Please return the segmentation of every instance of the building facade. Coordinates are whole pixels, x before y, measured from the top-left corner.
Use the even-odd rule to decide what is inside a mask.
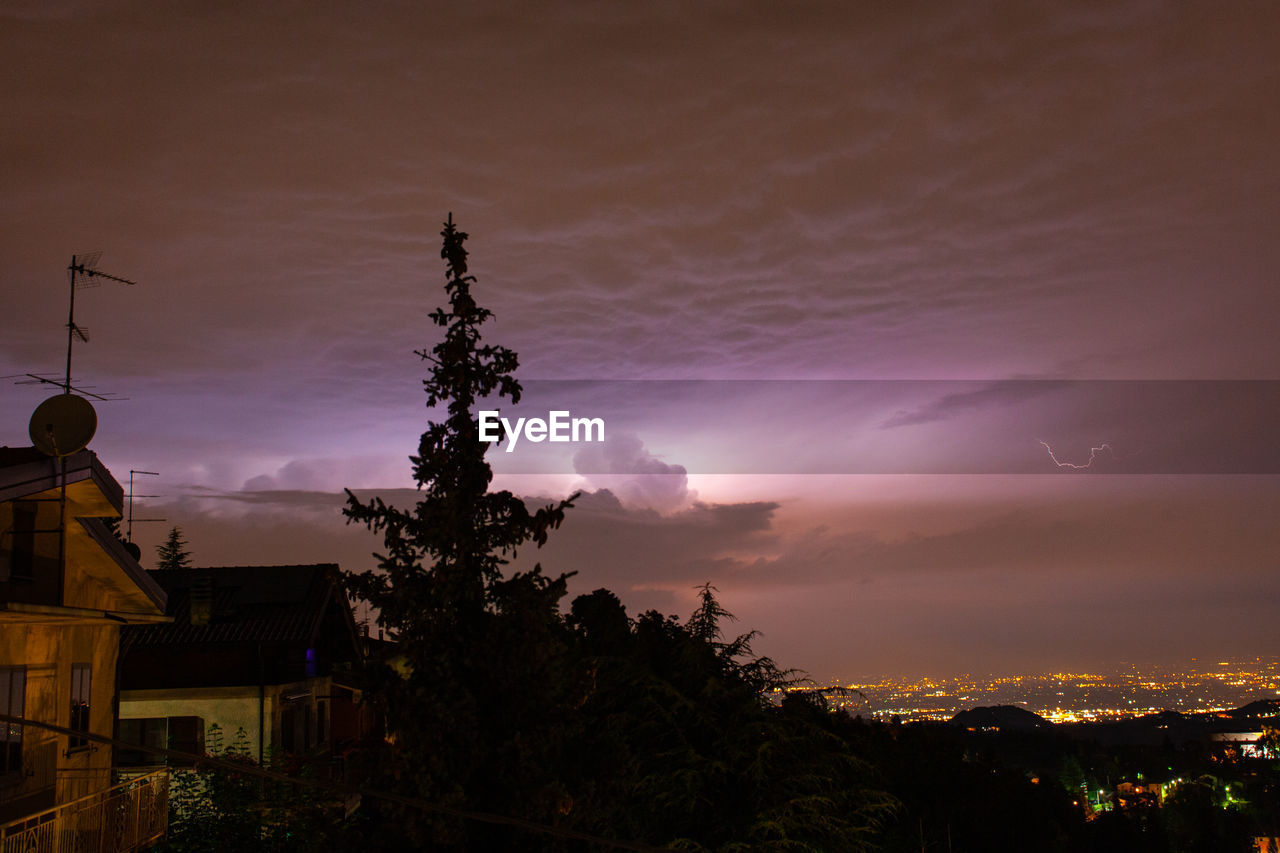
[[[120,729],[122,740],[194,753],[237,746],[260,762],[277,755],[319,759],[340,754],[361,739],[368,728],[357,684],[362,652],[336,564],[283,566],[245,566],[154,571],[149,573],[166,592],[171,624],[132,627],[125,631],[121,668]],[[146,766],[155,760],[142,752],[121,761]]]
[[[112,745],[91,740],[90,734],[111,738],[114,732],[118,653],[122,626],[164,623],[166,596],[116,536],[108,522],[121,516],[123,490],[92,451],[83,450],[63,459],[49,458],[34,448],[0,448],[0,713],[14,719],[0,723],[0,837],[11,823],[104,793],[114,785]],[[18,719],[50,724],[69,731],[61,733],[14,721]]]

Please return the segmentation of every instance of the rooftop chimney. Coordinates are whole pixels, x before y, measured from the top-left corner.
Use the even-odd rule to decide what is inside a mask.
[[[191,625],[206,625],[210,623],[213,607],[213,596],[214,586],[213,579],[208,573],[203,573],[194,579],[189,592],[189,616]]]

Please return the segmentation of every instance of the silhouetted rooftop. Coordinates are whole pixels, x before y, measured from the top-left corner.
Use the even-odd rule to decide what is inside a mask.
[[[5,446],[0,446],[0,467],[7,467],[50,458],[34,447],[19,447],[13,448]]]
[[[150,575],[168,594],[168,615],[175,617],[172,623],[136,629],[130,634],[134,645],[174,645],[231,642],[290,642],[309,643],[317,634],[333,595],[344,595],[338,585],[338,565],[327,564],[264,566],[240,566],[150,571]],[[208,596],[210,603],[208,623],[191,624],[191,604],[193,592],[197,596]]]

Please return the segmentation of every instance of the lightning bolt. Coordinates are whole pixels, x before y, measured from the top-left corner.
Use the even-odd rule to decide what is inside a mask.
[[[1120,458],[1109,444],[1105,443],[1096,447],[1092,447],[1088,461],[1082,464],[1062,461],[1058,459],[1047,442],[1042,441],[1038,442],[1045,448],[1053,462],[1060,468],[1068,468],[1076,470],[1082,470],[1090,468],[1097,458],[1100,452],[1105,451],[1116,459]]]

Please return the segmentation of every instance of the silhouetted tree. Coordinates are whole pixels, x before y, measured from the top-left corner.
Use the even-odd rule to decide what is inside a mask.
[[[378,621],[398,643],[403,667],[375,669],[373,687],[396,743],[395,759],[384,768],[399,776],[399,784],[434,802],[551,822],[564,813],[568,796],[554,771],[565,728],[559,716],[576,686],[564,649],[567,636],[557,605],[566,591],[565,576],[546,578],[540,567],[506,578],[501,568],[524,542],[541,544],[562,519],[573,498],[531,513],[523,501],[508,491],[490,492],[491,470],[484,457],[490,445],[479,440],[476,402],[489,396],[519,402],[521,389],[513,375],[518,357],[505,347],[481,344],[479,327],[492,316],[471,296],[464,233],[457,230],[450,216],[442,232],[449,308],[437,308],[429,317],[445,334],[430,352],[419,353],[431,366],[425,385],[428,407],[443,407],[443,420],[430,420],[412,462],[421,498],[411,510],[387,506],[379,497],[365,503],[348,491],[347,518],[383,534],[384,553],[378,555],[380,570],[349,576],[350,589],[378,609]],[[401,823],[415,840],[438,845],[476,846],[487,828],[418,812],[404,812]]]
[[[1181,783],[1176,786],[1161,808],[1160,815],[1171,853],[1245,853],[1253,849],[1245,816],[1238,810],[1226,807],[1222,796],[1207,779]]]
[[[366,503],[348,491],[347,519],[383,534],[378,570],[347,576],[350,590],[376,607],[379,623],[400,646],[395,663],[374,665],[368,693],[383,711],[393,743],[371,783],[451,808],[509,816],[612,838],[697,850],[861,850],[889,800],[866,785],[867,770],[823,724],[826,714],[801,703],[776,707],[765,692],[791,678],[767,659],[752,655],[750,633],[726,641],[721,625],[729,616],[707,584],[688,623],[650,611],[633,622],[616,596],[604,589],[574,601],[567,616],[559,611],[568,576],[547,577],[539,567],[507,576],[502,568],[522,544],[543,544],[573,499],[532,511],[509,491],[494,492],[474,409],[484,397],[520,401],[514,352],[481,342],[480,326],[492,316],[472,298],[464,240],[449,217],[442,233],[449,307],[429,314],[444,339],[420,355],[430,363],[426,405],[442,411],[441,420],[430,420],[412,462],[421,497],[413,509],[392,508],[376,497]],[[373,848],[400,846],[438,850],[573,850],[554,836],[365,799]]]
[[[829,712],[796,696],[778,706],[768,700],[772,688],[794,684],[795,676],[750,651],[751,633],[724,642],[722,622],[731,618],[707,583],[700,590],[698,607],[685,623],[650,610],[631,623],[620,601],[605,589],[574,600],[569,619],[590,667],[591,683],[582,712],[588,717],[586,759],[595,763],[591,831],[691,850],[863,850],[871,844],[873,828],[890,812],[892,800],[869,785],[871,772],[829,728]]]
[[[191,553],[186,547],[188,543],[182,535],[180,527],[174,525],[171,529],[165,542],[156,547],[157,558],[157,569],[187,569],[192,568]]]

